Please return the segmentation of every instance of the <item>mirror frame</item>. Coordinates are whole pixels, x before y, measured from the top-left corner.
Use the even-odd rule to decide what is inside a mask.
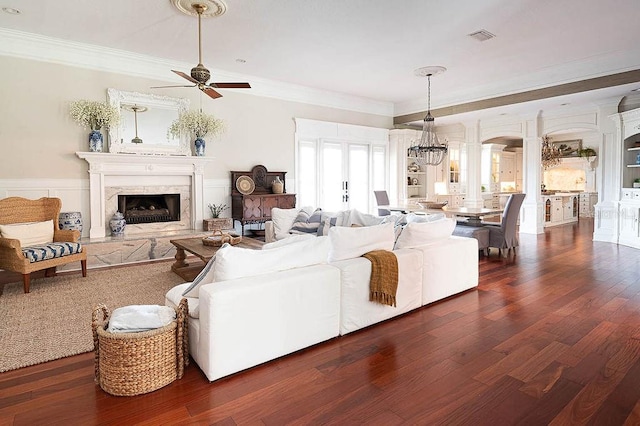
[[[121,141],[121,126],[119,125],[109,129],[109,153],[131,153],[161,155],[170,155],[191,156],[191,149],[187,135],[181,135],[179,143],[174,145],[146,143],[137,144]],[[120,112],[122,104],[132,104],[149,107],[147,108],[161,107],[167,109],[176,109],[176,119],[180,113],[186,112],[189,106],[189,100],[158,95],[122,91],[112,88],[108,88],[108,99],[110,104],[116,107]],[[171,124],[167,123],[167,130]]]

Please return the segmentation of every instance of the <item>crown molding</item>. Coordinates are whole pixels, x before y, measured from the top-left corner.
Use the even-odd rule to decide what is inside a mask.
[[[183,80],[168,71],[172,69],[189,69],[194,65],[121,50],[48,37],[30,33],[0,28],[0,55],[53,63],[69,66],[146,78],[173,83],[183,83]],[[393,103],[380,101],[298,85],[215,69],[210,69],[219,79],[234,81],[251,81],[252,90],[247,91],[227,90],[249,95],[265,97],[357,112],[392,117],[394,112]]]

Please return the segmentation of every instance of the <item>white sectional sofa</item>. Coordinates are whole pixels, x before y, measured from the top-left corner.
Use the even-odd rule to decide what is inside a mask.
[[[215,380],[335,337],[355,331],[477,286],[478,282],[478,249],[476,239],[451,236],[452,227],[444,222],[431,225],[407,225],[397,239],[393,223],[358,228],[340,227],[331,228],[326,237],[298,236],[266,245],[263,250],[251,250],[232,247],[221,248],[216,257],[193,283],[179,284],[166,294],[166,305],[177,305],[186,292],[190,310],[189,327],[190,353],[210,381]],[[393,250],[398,260],[398,285],[395,308],[369,301],[370,262],[360,255],[375,249]]]

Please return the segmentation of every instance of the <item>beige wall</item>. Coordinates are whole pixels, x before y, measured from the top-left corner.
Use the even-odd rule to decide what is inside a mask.
[[[83,129],[69,118],[68,109],[69,102],[77,99],[106,100],[108,88],[190,99],[190,109],[202,107],[203,111],[213,114],[225,121],[227,131],[217,138],[207,141],[206,155],[217,159],[205,174],[205,178],[220,179],[227,178],[229,170],[244,170],[263,163],[269,170],[286,170],[290,179],[294,173],[294,117],[386,128],[393,128],[393,118],[367,114],[224,91],[224,97],[212,100],[194,88],[148,89],[164,82],[43,62],[5,57],[0,57],[2,76],[0,83],[0,179],[50,178],[63,179],[88,179],[86,162],[76,157],[75,151],[88,151],[88,131]]]

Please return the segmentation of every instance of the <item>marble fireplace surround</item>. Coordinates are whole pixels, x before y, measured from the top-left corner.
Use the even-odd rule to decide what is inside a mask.
[[[77,156],[89,163],[90,220],[90,238],[103,238],[110,234],[108,222],[117,208],[117,193],[165,193],[174,190],[181,195],[182,221],[167,225],[147,224],[153,226],[136,225],[124,232],[130,233],[166,230],[183,230],[188,229],[201,231],[204,217],[204,201],[203,174],[206,165],[214,160],[210,157],[145,155],[141,154],[120,154],[89,152],[76,152]]]

